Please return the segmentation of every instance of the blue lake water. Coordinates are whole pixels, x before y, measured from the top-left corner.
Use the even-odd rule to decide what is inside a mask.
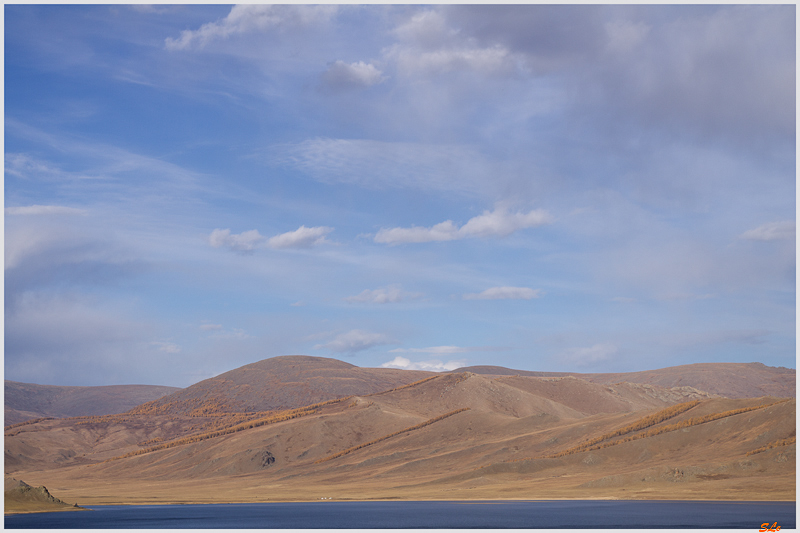
[[[173,528],[334,529],[427,528],[568,528],[572,529],[615,528],[703,528],[726,529],[736,528],[758,530],[764,522],[777,523],[783,529],[795,529],[796,502],[708,502],[686,501],[597,501],[571,500],[562,501],[400,502],[337,502],[333,501],[277,503],[239,504],[101,506],[89,506],[90,511],[38,513],[5,517],[5,528],[92,528],[115,529],[140,528]]]

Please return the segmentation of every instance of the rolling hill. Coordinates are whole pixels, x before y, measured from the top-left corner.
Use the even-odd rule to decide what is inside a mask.
[[[420,380],[400,385],[393,373],[374,372],[331,360],[289,357],[263,361],[240,369],[183,397],[180,391],[158,409],[137,409],[118,415],[66,420],[49,420],[5,430],[5,472],[35,484],[57,488],[60,498],[85,503],[137,503],[305,500],[324,498],[347,499],[647,498],[666,499],[795,499],[795,400],[787,397],[725,398],[687,386],[671,387],[638,383],[599,384],[572,376],[499,375],[464,372],[414,375]],[[291,391],[312,391],[321,399],[343,387],[364,388],[372,375],[380,376],[388,390],[359,392],[297,408],[254,410],[274,406],[273,400],[258,404],[255,385],[272,392],[284,385]],[[199,410],[195,399],[211,399],[223,409]],[[332,375],[328,386],[323,383],[327,371]],[[252,411],[226,411],[248,406]]]

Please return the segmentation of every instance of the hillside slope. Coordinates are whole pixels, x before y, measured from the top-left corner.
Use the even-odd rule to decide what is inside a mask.
[[[249,364],[195,384],[185,389],[138,407],[132,413],[169,414],[207,414],[262,411],[292,408],[356,394],[369,394],[401,386],[432,375],[433,373],[379,368],[362,368],[334,359],[304,356],[280,356]]]
[[[94,503],[145,503],[369,498],[450,499],[635,497],[640,498],[763,499],[794,498],[795,401],[771,398],[741,399],[720,398],[687,388],[670,389],[635,384],[601,385],[574,378],[492,377],[463,372],[437,375],[393,390],[350,397],[280,414],[262,414],[241,424],[203,432],[197,428],[226,416],[129,414],[81,420],[49,420],[5,432],[6,470],[31,482],[57,487],[67,500]]]

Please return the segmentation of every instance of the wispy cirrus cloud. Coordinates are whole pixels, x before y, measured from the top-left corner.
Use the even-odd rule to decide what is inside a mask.
[[[786,220],[788,221],[771,222],[745,232],[740,236],[742,239],[763,241],[784,240],[794,240],[796,235],[796,222],[792,220]]]
[[[63,206],[45,205],[32,205],[30,206],[6,207],[4,211],[6,215],[16,216],[19,215],[26,216],[49,215],[87,215],[87,210]]]
[[[599,343],[591,346],[592,347],[576,348],[568,350],[564,355],[564,359],[575,364],[582,366],[609,360],[612,356],[618,352],[618,347],[610,343]]]
[[[389,286],[372,290],[366,289],[357,295],[345,298],[344,300],[350,303],[372,303],[377,304],[394,303],[421,298],[424,294],[404,291],[400,285],[389,285]]]
[[[464,300],[490,300],[507,299],[528,300],[541,297],[542,291],[539,289],[533,289],[525,287],[512,287],[507,286],[503,287],[495,287],[487,289],[479,293],[470,293],[462,295]]]
[[[553,219],[545,210],[539,209],[530,211],[526,213],[520,212],[513,213],[503,208],[499,208],[494,211],[486,211],[481,215],[474,217],[462,226],[458,227],[450,220],[428,227],[392,228],[388,229],[384,228],[378,231],[374,238],[374,242],[390,244],[419,243],[441,241],[448,241],[479,237],[505,237],[519,230],[536,227],[550,223]]]
[[[290,29],[310,26],[327,22],[336,12],[338,8],[334,5],[323,5],[319,6],[305,5],[279,5],[245,4],[232,6],[230,13],[224,18],[204,24],[196,30],[184,30],[178,38],[168,37],[165,41],[165,49],[170,50],[179,50],[200,49],[214,41],[227,39],[235,35],[281,29]]]
[[[394,344],[397,342],[384,334],[370,332],[357,329],[355,329],[348,332],[340,334],[327,343],[314,345],[314,349],[327,349],[339,353],[351,354],[370,349],[376,346]]]
[[[268,239],[262,235],[255,229],[236,234],[232,234],[230,229],[214,229],[208,237],[208,243],[215,248],[227,248],[234,251],[248,253],[260,248],[286,249],[293,248],[309,248],[316,245],[329,242],[325,237],[334,229],[326,226],[310,227],[301,226],[296,230],[274,236]]]

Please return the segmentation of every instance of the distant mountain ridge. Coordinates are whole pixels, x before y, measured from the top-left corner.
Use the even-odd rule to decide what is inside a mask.
[[[352,395],[368,395],[382,392],[423,379],[440,375],[434,372],[378,368],[362,368],[337,359],[295,355],[275,357],[245,365],[185,388],[139,385],[125,385],[98,387],[68,387],[29,384],[5,381],[5,425],[43,417],[64,417],[115,414],[129,411],[135,414],[209,415],[223,413],[268,411],[293,408]],[[470,372],[481,375],[550,378],[570,377],[598,384],[610,385],[624,382],[665,389],[686,388],[729,398],[780,397],[796,397],[796,370],[779,367],[771,367],[758,363],[699,363],[647,371],[624,373],[589,373],[525,371],[486,365],[461,368],[450,373]],[[664,392],[652,390],[651,394],[658,395]]]
[[[60,386],[31,384],[4,380],[4,425],[9,425],[33,419],[46,417],[63,418],[67,417],[101,415],[122,413],[138,405],[175,392],[181,389],[176,387],[145,385],[79,386]]]
[[[770,367],[760,363],[696,363],[646,371],[621,373],[540,372],[516,370],[498,366],[476,366],[460,368],[452,372],[466,371],[486,375],[516,375],[538,377],[558,377],[571,376],[597,383],[610,384],[624,382],[654,385],[669,388],[687,386],[713,394],[733,398],[747,398],[767,396],[780,397],[796,397],[796,370],[782,367]]]

